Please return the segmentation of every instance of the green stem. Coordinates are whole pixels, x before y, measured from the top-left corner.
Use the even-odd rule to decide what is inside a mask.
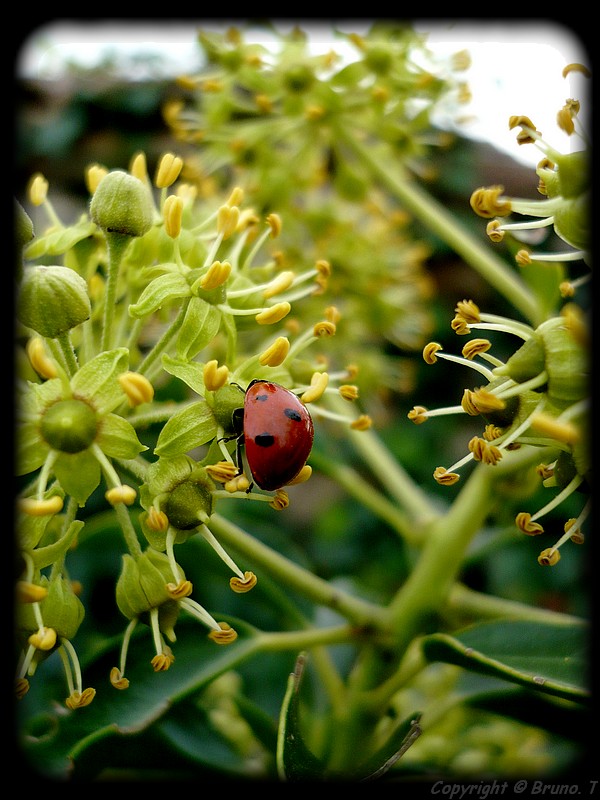
[[[405,509],[412,519],[412,525],[418,528],[429,524],[436,516],[431,507],[430,499],[411,478],[394,457],[372,429],[364,431],[358,431],[350,429],[348,433],[353,445],[382,485],[401,508]],[[327,402],[337,413],[343,414],[347,412],[347,403],[342,398],[328,395]]]
[[[417,546],[422,542],[424,530],[415,524],[393,503],[369,483],[353,468],[340,462],[329,458],[314,448],[309,459],[311,464],[330,477],[364,507],[370,510],[403,538],[408,544]]]
[[[66,366],[69,377],[72,377],[77,372],[78,368],[77,360],[75,354],[71,341],[69,332],[67,331],[58,336],[56,339],[64,358],[64,362]]]
[[[389,161],[380,160],[373,149],[351,135],[347,128],[338,127],[335,133],[359,158],[388,189],[430,230],[437,235],[481,275],[490,285],[494,287],[521,312],[536,327],[542,320],[542,312],[532,293],[507,267],[503,261],[497,258],[465,228],[461,226],[456,217],[416,183],[397,160],[391,168]]]
[[[159,340],[155,344],[138,366],[136,371],[149,377],[152,369],[168,345],[172,340],[183,324],[189,303],[189,297],[181,306],[177,315]]]
[[[109,350],[112,345],[116,298],[120,264],[126,248],[131,241],[131,237],[126,235],[106,232],[106,238],[108,253],[108,271],[104,302],[104,313],[101,343],[101,350]]]
[[[357,625],[366,626],[384,627],[387,620],[385,609],[352,596],[337,587],[333,587],[307,570],[302,568],[265,545],[228,520],[215,513],[206,524],[223,544],[230,546],[246,557],[253,565],[266,569],[271,576],[279,580],[290,590],[295,590],[319,605],[331,608]]]

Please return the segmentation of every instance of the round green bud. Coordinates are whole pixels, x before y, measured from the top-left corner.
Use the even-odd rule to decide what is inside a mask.
[[[89,404],[82,400],[76,399],[58,400],[46,410],[41,421],[41,434],[50,447],[63,453],[78,453],[88,448],[94,440],[97,432],[97,419],[96,414]]]
[[[86,282],[78,273],[67,267],[38,265],[26,268],[24,272],[17,304],[17,316],[20,322],[45,337],[56,338],[87,320],[91,314],[91,307]]]
[[[548,373],[548,396],[558,409],[583,399],[589,395],[589,354],[584,347],[572,334],[565,324],[564,317],[554,317],[544,322],[538,327],[537,332],[542,338],[545,355],[545,367]]]
[[[136,558],[128,554],[124,554],[122,558],[122,570],[116,585],[116,598],[119,609],[127,619],[132,619],[171,600],[170,596],[166,587],[168,583],[173,582],[173,574],[169,558],[164,554],[149,548]]]
[[[153,223],[154,207],[150,191],[144,183],[134,176],[124,171],[116,170],[106,174],[97,187],[90,204],[90,214],[93,221],[107,233],[111,233],[134,237],[140,237],[149,231]]]
[[[582,250],[588,250],[590,242],[590,206],[591,202],[590,193],[586,192],[574,198],[564,199],[554,213],[554,230],[558,236],[573,247]]]
[[[544,370],[546,365],[545,352],[543,341],[538,333],[535,333],[523,343],[508,360],[503,368],[496,370],[496,374],[506,374],[513,380],[518,383],[523,383],[533,378],[538,375]]]
[[[213,506],[213,495],[208,484],[190,479],[179,484],[172,490],[164,507],[164,511],[173,527],[184,531],[196,529],[201,523],[205,515],[210,516]]]

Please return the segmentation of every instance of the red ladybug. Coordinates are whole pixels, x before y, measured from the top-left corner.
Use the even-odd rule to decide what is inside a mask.
[[[266,380],[254,380],[249,385],[245,394],[243,413],[243,441],[248,465],[255,483],[263,490],[275,490],[286,485],[295,478],[304,466],[312,448],[314,432],[312,419],[307,409],[294,393],[280,385]]]

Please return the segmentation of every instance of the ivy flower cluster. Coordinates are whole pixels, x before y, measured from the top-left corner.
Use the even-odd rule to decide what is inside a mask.
[[[469,95],[462,73],[470,66],[465,51],[444,60],[434,58],[422,38],[407,26],[375,23],[364,35],[336,33],[341,47],[317,53],[306,34],[296,27],[287,34],[273,32],[277,46],[267,47],[233,27],[223,32],[199,30],[198,39],[205,65],[201,73],[179,78],[180,95],[165,105],[163,115],[174,136],[192,149],[186,177],[206,191],[208,183],[234,181],[248,191],[259,207],[287,212],[283,238],[288,253],[301,245],[326,253],[335,268],[329,290],[345,316],[343,348],[359,366],[362,386],[377,384],[404,393],[412,388],[410,360],[388,352],[420,350],[433,328],[430,303],[433,287],[424,265],[430,253],[423,240],[414,240],[410,215],[376,187],[362,148],[381,164],[401,164],[421,178],[431,178],[431,147],[445,146],[452,138],[434,131],[430,115],[444,106],[459,108]],[[314,301],[303,305],[304,314],[314,314]]]
[[[589,216],[591,189],[591,175],[587,150],[589,140],[579,118],[580,100],[568,99],[557,114],[557,124],[562,131],[582,143],[583,148],[564,154],[548,143],[527,116],[512,116],[509,120],[510,130],[518,128],[517,144],[533,144],[544,155],[536,169],[539,193],[545,197],[542,201],[507,197],[501,185],[477,189],[471,197],[471,207],[481,217],[490,219],[486,231],[492,242],[501,242],[507,234],[531,231],[551,226],[556,234],[569,248],[558,252],[536,252],[522,246],[515,254],[515,262],[523,269],[534,262],[582,262],[591,267]],[[559,287],[562,297],[573,297],[578,287],[589,280],[589,273],[573,281],[563,281]],[[563,77],[575,73],[590,77],[589,69],[580,64],[569,64],[563,71]],[[512,214],[518,214],[534,218],[533,220],[516,222],[499,220]]]
[[[566,304],[559,315],[548,319],[535,328],[520,322],[496,315],[483,313],[472,300],[463,300],[457,304],[451,326],[457,335],[468,335],[474,330],[501,331],[523,342],[505,362],[491,354],[492,343],[486,338],[472,338],[463,347],[461,356],[445,353],[438,342],[430,342],[423,350],[423,360],[432,365],[441,359],[473,369],[484,382],[475,389],[465,388],[460,405],[429,410],[423,406],[415,406],[407,415],[417,426],[432,418],[452,414],[480,416],[485,424],[481,435],[470,438],[467,455],[448,467],[438,466],[432,476],[440,485],[449,486],[459,481],[461,468],[473,460],[494,468],[509,452],[522,447],[539,448],[551,457],[549,462],[538,464],[537,473],[545,488],[558,490],[551,500],[533,514],[523,511],[516,514],[515,523],[519,531],[532,536],[543,534],[544,528],[538,521],[577,491],[587,497],[591,484],[588,420],[589,404],[588,332],[585,317],[580,308],[573,303]],[[559,548],[567,541],[583,542],[582,527],[591,510],[589,498],[577,518],[570,518],[565,522],[564,535],[550,547],[543,550],[537,559],[541,565],[555,565],[560,558]]]
[[[472,460],[494,467],[510,451],[524,446],[541,448],[552,456],[550,462],[539,464],[537,471],[544,487],[558,490],[552,500],[532,514],[526,511],[518,512],[514,523],[521,532],[534,537],[545,532],[539,520],[577,491],[586,498],[592,485],[589,444],[589,323],[584,309],[573,301],[566,302],[557,315],[551,315],[535,328],[522,322],[481,312],[472,299],[458,302],[451,325],[457,335],[467,335],[476,330],[500,331],[517,338],[522,343],[505,362],[491,354],[492,343],[486,338],[473,338],[463,347],[461,356],[446,354],[438,343],[432,341],[423,350],[424,360],[431,365],[441,358],[473,369],[486,381],[477,389],[465,389],[460,405],[430,410],[417,405],[407,415],[416,425],[438,415],[461,413],[482,417],[486,424],[481,436],[469,440],[468,454],[450,467],[438,467],[433,474],[436,482],[448,486],[460,480],[459,469]],[[590,179],[586,148],[564,155],[548,144],[527,117],[510,117],[509,128],[519,128],[518,144],[534,143],[546,156],[536,167],[542,201],[531,201],[506,197],[501,186],[476,189],[471,198],[471,206],[480,217],[493,218],[486,229],[493,242],[501,241],[507,233],[550,226],[569,247],[569,251],[552,254],[518,250],[515,261],[524,269],[536,262],[589,261],[589,221]],[[590,499],[586,499],[579,515],[564,522],[564,535],[538,555],[539,564],[554,566],[560,559],[559,548],[567,541],[583,543],[582,527],[590,512]],[[570,135],[576,134],[586,143],[583,131],[577,126],[580,102],[568,99],[556,117],[560,128]],[[562,282],[556,295],[571,299],[590,276],[585,275],[576,281]],[[498,219],[514,212],[537,218],[532,221],[502,224]],[[589,77],[587,68],[574,63],[564,69],[564,76],[575,71]]]
[[[30,183],[28,200],[40,223],[17,204],[17,239],[24,252],[18,271],[17,471],[21,485],[17,505],[17,539],[22,568],[17,585],[17,626],[21,655],[17,668],[17,695],[22,698],[38,665],[56,651],[62,658],[69,692],[66,703],[72,709],[90,704],[96,691],[85,687],[73,640],[85,615],[78,584],[69,574],[68,554],[86,523],[76,517],[100,485],[122,531],[125,548],[121,572],[116,581],[116,603],[127,621],[119,663],[109,677],[116,689],[127,689],[126,660],[131,635],[139,623],[149,626],[155,651],[151,661],[154,671],[168,670],[174,660],[175,623],[182,610],[202,622],[215,644],[230,644],[238,634],[225,622],[218,622],[193,596],[193,587],[175,557],[175,548],[198,533],[231,570],[230,588],[237,593],[249,592],[257,582],[253,571],[240,569],[210,530],[216,504],[233,499],[268,503],[277,511],[290,504],[285,487],[269,493],[252,488],[236,453],[235,411],[244,404],[244,390],[254,378],[269,379],[295,391],[310,408],[358,429],[368,429],[371,419],[362,414],[335,415],[317,403],[326,393],[339,392],[349,401],[357,398],[353,366],[327,372],[325,358],[312,346],[334,336],[341,316],[335,307],[323,304],[321,316],[304,329],[292,313],[293,304],[326,291],[331,269],[326,259],[284,270],[279,252],[266,252],[282,230],[282,218],[273,212],[264,219],[243,204],[244,192],[237,186],[224,201],[198,199],[196,188],[179,181],[184,160],[170,152],[161,158],[151,181],[144,153],[134,156],[126,172],[92,164],[85,174],[91,197],[89,208],[74,224],[64,225],[53,206],[45,178],[38,173]],[[157,401],[154,387],[168,381],[183,382],[189,397],[180,403]],[[153,448],[141,443],[138,433],[152,424],[162,426]],[[295,480],[308,480],[311,470],[307,463]]]

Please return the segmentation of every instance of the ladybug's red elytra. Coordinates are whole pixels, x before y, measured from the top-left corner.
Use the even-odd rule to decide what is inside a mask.
[[[249,385],[245,394],[243,413],[243,440],[248,466],[256,484],[263,490],[276,490],[286,485],[295,478],[304,466],[312,448],[314,432],[312,419],[307,409],[295,394],[279,384],[265,380],[254,380]]]

